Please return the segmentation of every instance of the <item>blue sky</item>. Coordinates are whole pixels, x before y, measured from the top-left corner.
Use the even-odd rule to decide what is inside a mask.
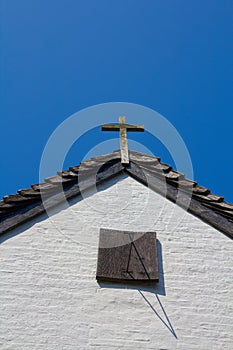
[[[56,127],[72,114],[82,109],[96,104],[120,101],[140,104],[156,110],[171,122],[181,135],[190,153],[194,170],[194,177],[200,184],[210,188],[213,193],[224,195],[227,201],[233,202],[232,174],[233,170],[232,153],[232,119],[233,111],[232,86],[233,68],[232,64],[233,54],[232,38],[233,30],[233,2],[229,0],[149,0],[145,1],[131,0],[118,1],[40,0],[1,0],[0,63],[1,87],[1,160],[0,167],[1,173],[0,196],[12,193],[38,182],[41,155],[49,137]],[[111,135],[104,135],[97,129],[94,134],[82,138],[71,149],[65,162],[66,167],[80,163],[80,149],[88,150],[94,138],[107,140]],[[160,143],[149,139],[149,133],[138,136],[132,136],[134,140],[147,144],[152,141],[153,153],[161,157],[164,162],[171,163],[171,157]],[[115,122],[110,115],[109,122]],[[106,147],[106,153],[113,150]]]

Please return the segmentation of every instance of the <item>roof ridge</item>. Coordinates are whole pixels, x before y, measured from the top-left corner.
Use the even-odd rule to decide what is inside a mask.
[[[85,180],[88,184],[88,176],[96,175],[97,182],[106,181],[111,177],[116,176],[119,172],[123,171],[129,175],[146,184],[146,174],[149,174],[150,178],[154,178],[165,181],[167,185],[174,189],[179,190],[183,193],[187,193],[191,191],[192,199],[204,208],[210,210],[222,219],[226,219],[231,224],[231,228],[224,229],[218,228],[233,237],[233,204],[224,201],[224,197],[213,194],[208,188],[201,186],[195,181],[185,178],[184,174],[174,169],[169,165],[162,162],[159,157],[149,155],[139,152],[129,150],[130,165],[124,166],[121,164],[120,151],[118,150],[111,153],[94,157],[88,160],[85,160],[78,165],[70,167],[69,169],[58,171],[56,175],[46,178],[43,183],[38,184],[34,184],[29,188],[21,189],[15,194],[5,195],[0,203],[0,222],[4,222],[9,218],[13,219],[17,214],[21,215],[22,211],[25,212],[33,207],[39,206],[42,202],[41,197],[49,198],[59,193],[61,183],[66,193],[73,186],[78,194],[79,184],[83,177],[79,177],[80,173],[85,176]],[[0,234],[6,231],[0,229]]]

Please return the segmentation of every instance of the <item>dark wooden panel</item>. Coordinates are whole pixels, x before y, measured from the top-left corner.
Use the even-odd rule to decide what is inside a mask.
[[[99,247],[96,278],[100,281],[132,282],[143,281],[158,281],[158,262],[157,257],[156,234],[155,232],[137,232],[123,231],[104,229],[100,229]]]

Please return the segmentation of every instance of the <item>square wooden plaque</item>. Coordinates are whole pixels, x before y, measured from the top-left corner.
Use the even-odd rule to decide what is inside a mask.
[[[124,231],[105,229],[100,229],[98,257],[96,278],[98,281],[127,282],[127,281],[134,282],[147,282],[151,281],[158,282],[158,262],[157,253],[156,232],[138,232]]]

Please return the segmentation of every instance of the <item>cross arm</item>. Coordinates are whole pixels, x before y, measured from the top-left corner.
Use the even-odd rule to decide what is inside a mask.
[[[119,131],[120,128],[119,124],[103,124],[102,127],[102,131]]]
[[[129,131],[142,132],[144,131],[144,125],[140,125],[122,124],[103,124],[102,127],[102,131],[118,131],[122,128],[126,128],[128,132]]]
[[[144,132],[144,125],[135,125],[125,124],[125,126],[127,130],[127,131],[131,132],[130,131],[140,132]]]

